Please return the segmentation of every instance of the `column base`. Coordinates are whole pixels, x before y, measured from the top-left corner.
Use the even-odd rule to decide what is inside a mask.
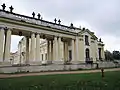
[[[55,64],[64,64],[64,60],[60,60],[56,61],[58,60],[53,60],[52,63]]]
[[[40,62],[42,63],[40,64],[45,65],[52,64],[52,61],[50,60],[44,60]]]
[[[52,64],[52,60],[47,60],[47,64]]]
[[[13,65],[9,62],[0,62],[0,66],[11,66]]]
[[[71,61],[72,64],[80,64],[85,63],[85,61]]]
[[[42,63],[40,64],[44,65],[48,64],[47,61],[48,60],[44,60],[40,62]]]
[[[75,64],[79,64],[81,62],[79,61],[72,61],[69,63]]]
[[[32,61],[28,63],[30,64],[28,65],[41,65],[43,63],[40,61]]]

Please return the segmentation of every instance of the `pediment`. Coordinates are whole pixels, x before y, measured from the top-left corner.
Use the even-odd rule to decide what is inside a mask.
[[[91,30],[86,29],[85,30],[81,30],[78,34],[79,35],[88,35],[92,37],[90,38],[97,40],[95,39],[99,39],[94,35],[94,32],[89,31]]]

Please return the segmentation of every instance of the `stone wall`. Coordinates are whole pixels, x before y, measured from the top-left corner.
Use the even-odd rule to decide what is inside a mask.
[[[96,64],[90,65],[91,64],[86,64],[82,63],[84,64],[76,64],[66,65],[58,64],[60,65],[56,64],[47,65],[43,65],[39,66],[41,65],[38,65],[34,66],[36,65],[28,66],[20,66],[22,67],[18,66],[8,66],[0,67],[0,73],[11,73],[23,71],[26,72],[34,72],[49,71],[53,71],[68,70],[74,70],[89,69],[95,69],[96,68]],[[115,64],[112,62],[99,62],[98,65],[99,63],[99,68],[104,67],[104,68],[107,67],[107,68],[110,67],[115,67]]]

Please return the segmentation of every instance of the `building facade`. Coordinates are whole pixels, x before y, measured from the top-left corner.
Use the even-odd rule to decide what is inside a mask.
[[[43,21],[40,17],[36,18],[37,17],[33,16],[32,17],[14,13],[13,11],[6,11],[4,7],[2,10],[0,8],[0,51],[1,49],[0,56],[0,65],[4,65],[19,64],[39,65],[44,64],[49,64],[53,63],[58,64],[77,63],[92,63],[97,61],[98,60],[104,60],[104,46],[103,42],[96,37],[94,33],[87,29],[83,28],[84,29],[74,27],[72,23],[70,26],[68,26],[62,25],[60,19],[58,23],[54,20],[56,22],[51,22],[44,20]],[[18,49],[17,53],[11,55],[15,55],[16,56],[11,56],[10,52],[11,44],[11,35],[17,35],[25,37],[20,41],[18,45]]]
[[[54,40],[53,42],[51,42],[45,39],[41,39],[38,41],[40,41],[39,45],[40,51],[39,55],[40,57],[39,61],[35,60],[36,61],[30,64],[47,64],[51,63],[62,64],[66,62],[71,63],[86,63],[95,62],[100,60],[100,61],[105,59],[104,52],[104,45],[102,41],[100,40],[102,39],[97,40],[99,39],[93,34],[95,33],[90,31],[90,30],[84,28],[82,29],[78,32],[79,36],[78,41],[71,40],[67,40],[64,44],[61,39],[59,45],[58,43],[59,48],[58,49],[59,55],[59,59],[56,60],[55,57],[56,54],[54,52],[55,44]],[[15,58],[18,58],[19,57],[18,62],[22,64],[25,64],[26,58],[26,50],[25,52],[26,48],[26,38],[24,37],[19,41],[18,48],[18,53],[17,53],[19,56]],[[29,43],[29,49],[31,53],[31,43]],[[78,44],[78,46],[76,46],[75,42],[79,43]],[[79,48],[77,49],[72,49],[76,47],[77,47]],[[53,47],[50,47],[52,46],[51,43],[53,43]],[[31,42],[31,39],[29,39],[29,42]],[[78,60],[76,56],[76,55],[78,55]],[[53,57],[51,57],[52,55],[50,54],[53,54]],[[36,46],[36,42],[35,41],[35,46]],[[34,48],[36,51],[36,47]],[[51,51],[52,49],[53,48],[53,51]],[[65,48],[66,46],[66,50]]]

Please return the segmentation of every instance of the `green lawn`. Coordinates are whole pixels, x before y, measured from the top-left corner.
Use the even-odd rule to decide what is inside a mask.
[[[103,78],[101,77],[101,73],[97,73],[83,74],[73,74],[57,75],[50,75],[34,76],[29,76],[16,78],[0,79],[0,90],[120,90],[120,71],[115,71],[117,72],[105,72],[105,77]]]

